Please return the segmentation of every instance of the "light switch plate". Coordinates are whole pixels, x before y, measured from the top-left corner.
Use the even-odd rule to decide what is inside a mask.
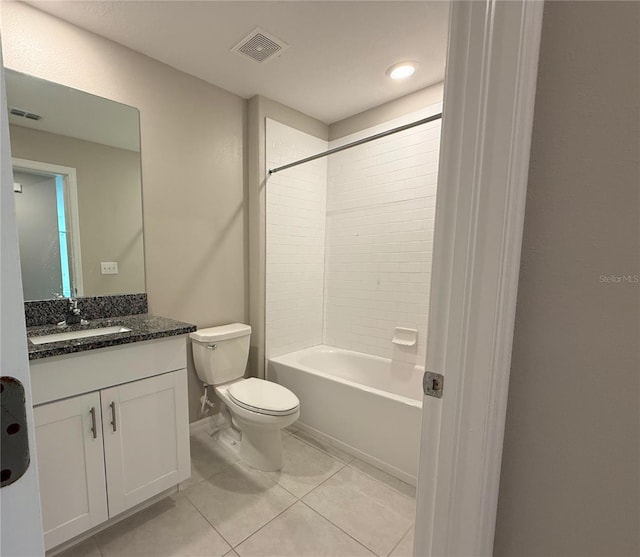
[[[116,262],[101,262],[101,274],[105,275],[108,274],[118,274],[118,263]]]

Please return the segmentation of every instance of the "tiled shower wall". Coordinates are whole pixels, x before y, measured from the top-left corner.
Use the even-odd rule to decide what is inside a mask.
[[[320,344],[350,349],[410,363],[424,365],[440,133],[440,120],[272,175],[267,185],[266,356],[271,357]],[[432,107],[331,142],[326,142],[271,120],[267,120],[267,164],[270,168],[439,112],[440,106]],[[391,341],[396,326],[418,329],[418,345],[408,348],[398,348]]]
[[[327,158],[317,160],[268,177],[266,195],[266,340],[265,353],[268,358],[322,343],[327,165]],[[267,119],[266,128],[267,147],[266,152],[267,167],[272,168],[326,150],[327,142],[274,121]]]
[[[436,189],[441,125],[439,120],[329,156],[328,171],[327,222],[326,226],[324,344],[422,365],[425,360],[426,335],[433,241]],[[442,110],[439,105],[332,142],[329,148],[431,115]],[[390,342],[397,326],[418,329],[417,346],[400,348]]]

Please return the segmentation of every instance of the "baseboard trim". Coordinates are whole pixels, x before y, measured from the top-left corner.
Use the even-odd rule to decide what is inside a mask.
[[[189,428],[190,434],[196,433],[196,432],[204,430],[211,426],[211,417],[207,416],[196,421],[189,423]]]
[[[293,426],[304,432],[361,460],[385,472],[410,485],[416,488],[417,478],[362,451],[314,428],[298,421]]]

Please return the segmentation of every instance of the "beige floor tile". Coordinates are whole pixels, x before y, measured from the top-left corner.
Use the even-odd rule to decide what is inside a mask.
[[[103,557],[163,556],[187,557],[205,556],[222,556],[231,548],[182,494],[176,494],[163,500],[98,534],[94,538]]]
[[[354,458],[349,465],[381,482],[411,498],[415,499],[416,493],[416,488],[389,474],[357,458]]]
[[[351,467],[347,466],[341,470],[305,497],[303,501],[326,518],[370,549],[379,555],[388,555],[407,531],[414,519],[415,502],[407,497]]]
[[[394,549],[391,553],[389,557],[413,557],[414,528],[413,525]]]
[[[346,452],[324,441],[320,440],[307,432],[299,430],[293,434],[298,438],[318,449],[322,450],[337,459],[347,463],[351,462],[354,457]]]
[[[236,550],[241,557],[342,557],[373,556],[371,552],[303,503],[298,502],[238,546]]]
[[[276,472],[264,472],[268,476],[297,497],[302,497],[343,467],[345,463],[335,459],[329,455],[316,449],[293,436],[288,436],[283,439],[283,465],[281,470]]]
[[[225,554],[225,556],[223,557],[239,557],[237,553],[233,550],[232,549],[229,553]]]
[[[190,440],[191,448],[191,477],[180,485],[180,490],[183,491],[189,487],[229,467],[238,460],[237,456],[215,439],[208,434],[206,430],[203,428],[191,434]]]
[[[101,557],[101,555],[97,545],[93,538],[89,538],[60,553],[56,553],[56,557]]]
[[[241,463],[236,463],[225,470],[187,489],[184,493],[224,538],[234,547],[296,501],[293,496],[262,473]]]

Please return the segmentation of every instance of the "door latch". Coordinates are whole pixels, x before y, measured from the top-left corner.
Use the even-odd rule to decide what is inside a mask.
[[[423,389],[424,395],[433,397],[438,398],[442,398],[443,394],[444,376],[438,373],[427,371],[425,371],[423,378]]]
[[[1,434],[0,455],[1,483],[0,488],[11,484],[23,476],[30,464],[30,457],[26,416],[25,391],[21,382],[14,377],[2,376],[0,380],[0,401],[2,430]]]

